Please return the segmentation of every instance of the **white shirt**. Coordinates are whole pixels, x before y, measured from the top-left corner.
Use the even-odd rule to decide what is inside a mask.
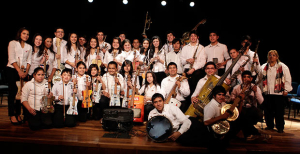
[[[60,95],[64,96],[64,103],[65,105],[69,105],[70,104],[68,99],[70,98],[68,97],[72,97],[73,91],[73,82],[69,82],[63,86],[63,82],[61,81],[58,82],[53,85],[52,92],[54,97],[55,95],[55,100],[58,101],[60,100],[58,98]],[[63,105],[63,103],[62,102],[58,102],[55,104]]]
[[[181,76],[177,75],[174,77],[169,76],[163,79],[161,83],[161,88],[160,93],[166,98],[169,94],[171,90],[175,84],[175,82],[177,81],[176,78]],[[178,88],[177,86],[176,90],[175,90],[177,93],[176,99],[180,101],[184,101],[185,100],[184,97],[186,97],[190,94],[190,90],[189,85],[187,80],[183,80],[179,89]]]
[[[174,52],[176,51],[170,51],[166,56],[166,60],[168,65],[170,62],[175,62],[177,66],[177,73],[182,74],[184,70],[183,71],[183,66],[181,62],[180,57],[182,52],[181,50],[177,53]]]
[[[233,75],[236,71],[238,71],[241,66],[244,62],[243,61],[245,60],[238,60],[236,64],[234,66],[231,71],[228,75],[227,78],[230,78],[232,74]],[[231,59],[227,61],[225,71],[226,72],[232,64],[233,60]],[[237,77],[237,80],[239,81],[234,80],[233,82],[239,83],[243,83],[242,82],[241,74],[240,73]]]
[[[61,40],[60,48],[61,58],[61,63],[62,63],[66,62],[64,61],[65,57],[64,53],[65,55],[67,41],[66,41],[62,39]],[[57,40],[56,36],[54,39],[53,37],[53,49],[55,53],[57,53],[56,38]]]
[[[192,68],[195,68],[193,69],[197,70],[201,68],[205,65],[206,62],[204,48],[201,44],[198,43],[194,46],[190,45],[192,44],[190,43],[187,45],[186,45],[182,48],[182,52],[180,57],[182,65],[183,65],[183,69],[188,69],[190,68],[190,64],[185,60],[192,58],[193,58],[195,51],[197,52],[196,54],[195,58],[196,57],[194,64]],[[199,45],[198,49],[197,47]],[[197,49],[197,51],[195,50]]]
[[[34,78],[32,80],[26,83],[22,89],[21,102],[28,101],[29,106],[34,109],[38,111],[40,111],[40,110],[42,106],[41,101],[42,103],[42,97],[47,95],[48,89],[45,87],[48,87],[48,83],[46,79],[45,79],[40,83],[36,82]]]
[[[170,52],[174,51],[172,43],[170,44],[165,43],[162,48],[163,48],[166,53],[170,53]]]
[[[157,60],[152,63],[153,65],[152,71],[156,73],[159,72],[164,72],[165,70],[165,64],[160,62],[160,61]],[[165,57],[164,50],[162,50],[159,54],[155,53],[154,52],[153,58],[157,56],[159,56],[160,59],[164,61],[165,61]]]
[[[250,57],[250,61],[245,65],[244,70],[248,70],[251,71],[251,67],[253,62],[254,53],[256,52],[254,52],[249,49],[246,54],[247,55],[251,56]],[[256,64],[254,64],[254,70],[258,71],[260,70],[260,66],[259,59],[258,54],[256,58],[258,59],[258,65]],[[241,56],[240,60],[243,61],[245,61],[249,58],[245,56]],[[252,75],[256,75],[255,71],[254,71]]]
[[[108,72],[104,74],[102,78],[103,82],[104,83],[106,87],[105,91],[109,93],[110,95],[112,87],[116,86],[115,85],[115,77],[109,74],[109,72]],[[122,75],[118,73],[117,72],[117,77],[121,85],[120,87],[120,91],[124,91],[124,79]]]
[[[122,64],[125,60],[131,60],[129,61],[133,62],[135,56],[134,55],[134,51],[127,51],[129,52],[125,51],[122,51],[121,55],[120,55],[122,60]],[[140,54],[139,51],[136,51],[136,56],[138,59]]]
[[[221,110],[222,106],[223,106],[227,103],[222,102],[221,104],[219,103],[213,98],[204,108],[204,115],[203,120],[204,122],[213,118],[217,117],[221,115]]]
[[[259,104],[263,104],[262,103],[264,100],[264,98],[263,98],[261,89],[258,87],[257,86],[257,90],[255,94],[254,93],[251,89],[251,91],[249,95],[250,96],[254,97],[255,98],[256,98],[253,103],[254,106],[257,107],[257,101]],[[231,100],[234,101],[237,96],[238,98],[238,96],[242,91],[241,85],[237,85],[237,87],[236,85],[231,93]],[[254,85],[252,82],[251,87],[255,86]]]
[[[177,107],[173,105],[168,104],[164,104],[164,107],[162,113],[159,113],[155,107],[149,114],[148,119],[148,120],[155,116],[164,116],[170,120],[173,126],[173,132],[175,132],[177,131],[181,133],[182,134],[186,132],[190,127],[191,126],[191,122],[183,112]],[[181,125],[181,127],[179,126]],[[180,130],[179,128],[180,127]]]
[[[28,74],[31,75],[33,74],[35,68],[39,67],[40,65],[40,63],[43,57],[43,53],[39,58],[38,56],[38,52],[40,51],[38,51],[34,53],[33,54],[31,57],[31,64]]]
[[[217,58],[218,59],[218,63],[220,63],[224,62],[224,58],[226,60],[230,58],[229,53],[228,55],[228,50],[226,45],[218,42],[216,45],[209,44],[209,45],[205,47],[205,54],[207,62],[212,61],[213,61],[213,58]],[[224,66],[220,67],[223,68],[224,68]]]
[[[21,69],[22,64],[26,69],[28,63],[29,64],[31,65],[32,47],[32,46],[26,43],[25,44],[23,49],[19,41],[16,41],[14,40],[9,42],[8,51],[8,62],[7,66],[13,68],[14,68],[12,64],[16,62]]]
[[[107,64],[106,65],[110,62],[113,61],[114,57],[113,56],[113,51],[110,53],[107,51],[104,56],[103,64]],[[122,57],[120,53],[119,55],[118,52],[115,58],[116,60],[123,63]],[[122,69],[121,68],[118,64],[118,70]],[[107,70],[107,68],[104,69]]]
[[[191,97],[194,97],[199,95],[202,88],[208,79],[207,74],[205,77],[201,78],[198,82],[195,90]],[[219,79],[220,77],[217,75],[213,75]]]
[[[102,54],[99,56],[103,56],[100,58],[104,59],[104,57],[107,52],[111,49],[111,45],[108,43],[103,41],[102,43],[99,43],[100,50]],[[102,49],[105,49],[106,50],[105,54],[102,52]]]
[[[269,64],[269,67],[267,73],[267,78],[268,90],[268,94],[275,95],[282,95],[282,92],[278,93],[275,93],[274,90],[275,85],[276,73],[278,68],[278,64],[276,63],[272,68]],[[280,62],[280,63],[282,67],[283,73],[284,77],[283,75],[285,81],[284,82],[284,89],[288,92],[292,91],[292,84],[291,86],[292,80],[291,75],[289,69],[284,63]],[[268,63],[266,63],[261,66],[261,68],[260,75],[262,76],[263,69],[264,69],[267,64]]]
[[[139,91],[140,94],[144,93],[144,96],[147,97],[152,98],[152,97],[155,93],[159,92],[161,88],[160,87],[159,85],[155,86],[154,84],[151,88],[149,84],[147,87],[148,88],[145,88],[145,84],[144,84]]]
[[[85,59],[83,59],[85,63],[87,68],[89,68],[90,65],[93,64],[93,59],[96,63],[97,61],[96,62],[97,56],[97,50],[96,48],[93,54],[91,53],[87,56],[87,60],[85,62]],[[99,52],[99,54],[101,62],[103,61],[103,52]]]
[[[83,98],[82,91],[86,90],[86,82],[87,82],[90,81],[91,81],[91,80],[90,76],[86,75],[85,73],[84,75],[80,77],[81,76],[76,75],[77,83],[78,87],[77,92],[77,96],[79,100],[83,100]],[[88,78],[88,81],[86,80],[86,76],[88,76],[89,80]]]
[[[77,52],[79,57],[78,58],[80,57],[80,51],[78,48],[76,51],[72,48],[74,47],[71,47],[71,50],[68,54],[66,49],[65,51],[64,49],[64,56],[65,60],[64,58],[64,63],[66,63],[67,59],[69,62],[75,63],[75,57]],[[72,66],[68,64],[65,64],[65,66],[67,68],[72,69]]]
[[[57,60],[55,56],[55,53],[52,53],[48,48],[47,53],[49,57],[47,61],[46,60],[46,65],[48,65],[49,66],[47,71],[47,75],[50,75],[52,72],[53,68],[57,69]]]

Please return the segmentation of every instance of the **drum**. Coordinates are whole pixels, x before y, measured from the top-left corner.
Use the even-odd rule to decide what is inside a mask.
[[[167,140],[168,138],[172,133],[173,126],[172,125],[171,121],[167,118],[163,116],[157,116],[153,117],[147,122],[146,129],[148,137],[154,141],[155,142],[163,142]]]

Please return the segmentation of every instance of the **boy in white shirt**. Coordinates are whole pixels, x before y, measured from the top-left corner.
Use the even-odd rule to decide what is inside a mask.
[[[69,98],[72,97],[72,93],[77,93],[77,90],[72,86],[74,86],[72,81],[71,83],[72,70],[67,68],[62,71],[61,76],[62,81],[55,83],[52,89],[53,96],[55,96],[55,100],[56,102],[55,107],[55,111],[53,117],[53,123],[54,127],[60,128],[65,126],[69,127],[73,127],[76,126],[76,120],[75,115],[70,114],[72,115],[67,114],[67,110],[69,109],[70,105],[73,102],[69,102]],[[79,102],[74,102],[77,103]]]

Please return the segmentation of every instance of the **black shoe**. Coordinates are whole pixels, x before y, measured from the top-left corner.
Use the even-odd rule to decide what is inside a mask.
[[[266,128],[263,129],[267,130],[274,130],[274,128],[266,127]]]
[[[281,128],[280,130],[279,128],[278,133],[284,133],[284,132]]]
[[[11,119],[11,118],[10,116],[10,120],[13,125],[19,125],[20,124],[18,120],[17,119],[16,117],[17,122],[13,122]]]

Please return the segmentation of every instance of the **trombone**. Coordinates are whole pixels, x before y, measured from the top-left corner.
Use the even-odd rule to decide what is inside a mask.
[[[152,23],[151,18],[148,14],[148,12],[147,10],[146,16],[144,28],[142,35],[144,36],[148,36],[146,34],[146,30],[149,30],[150,28],[150,24]]]

